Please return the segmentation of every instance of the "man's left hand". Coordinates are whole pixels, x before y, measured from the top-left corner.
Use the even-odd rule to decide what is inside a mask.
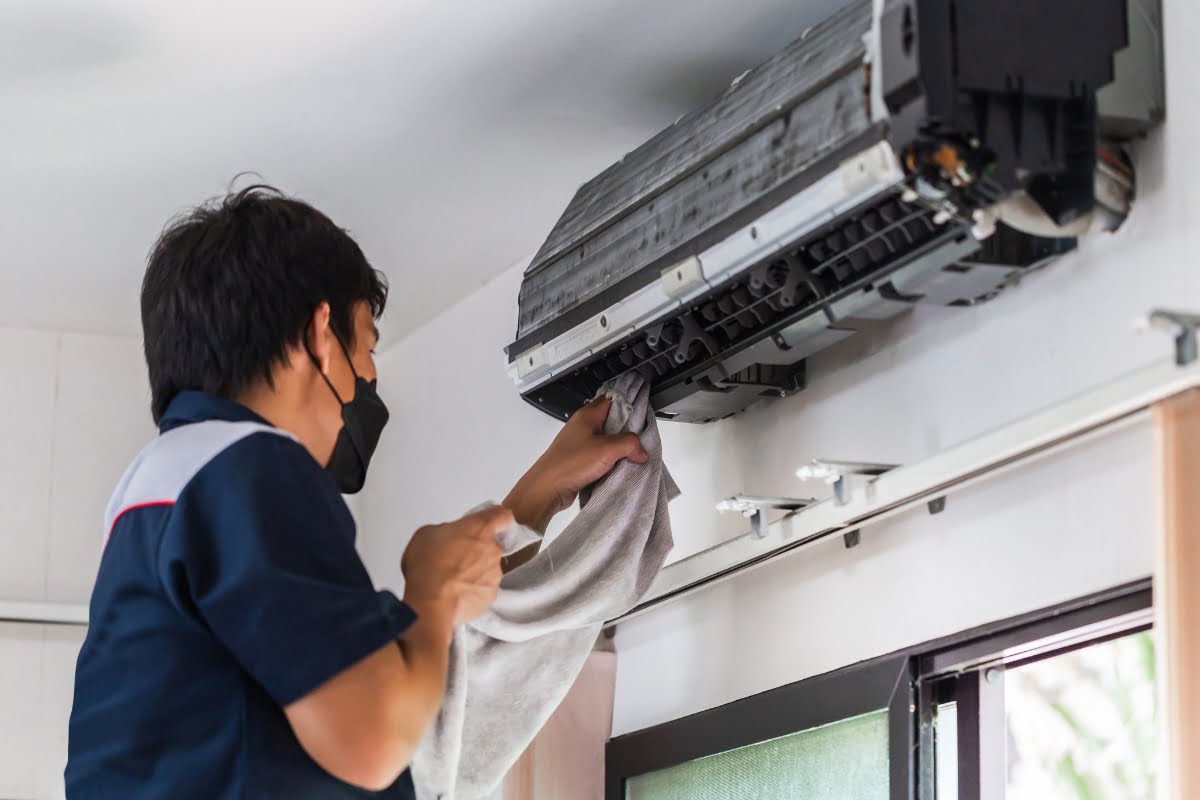
[[[543,532],[552,516],[570,506],[582,489],[603,477],[622,459],[641,464],[646,462],[648,457],[637,435],[629,432],[612,435],[603,434],[603,430],[611,402],[608,397],[601,397],[584,406],[570,418],[545,452],[515,486],[503,505],[512,510],[517,521]]]

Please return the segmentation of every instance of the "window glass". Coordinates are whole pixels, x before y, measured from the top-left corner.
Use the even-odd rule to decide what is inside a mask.
[[[836,800],[887,800],[889,792],[887,711],[883,710],[682,764],[629,779],[626,783],[628,800]]]
[[[1007,800],[1150,800],[1154,797],[1156,748],[1155,733],[1155,651],[1150,633],[1143,633],[1094,645],[1005,672],[1005,704],[1008,721]]]
[[[958,796],[958,708],[956,702],[939,705],[937,710],[935,734],[936,772],[936,800],[955,800]]]

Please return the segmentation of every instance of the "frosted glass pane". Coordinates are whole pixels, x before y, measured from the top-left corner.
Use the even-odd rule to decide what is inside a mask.
[[[887,711],[881,711],[708,757],[629,779],[626,783],[628,800],[847,800],[887,800],[889,793]]]

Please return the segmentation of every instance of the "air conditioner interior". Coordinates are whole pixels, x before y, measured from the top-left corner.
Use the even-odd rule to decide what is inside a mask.
[[[538,391],[531,399],[538,407],[558,408],[563,415],[590,399],[602,384],[628,371],[637,371],[652,382],[657,411],[664,418],[701,423],[730,415],[758,399],[785,396],[805,387],[805,357],[854,333],[859,322],[898,315],[920,301],[965,306],[987,299],[1019,270],[1031,268],[1074,247],[1075,239],[1029,237],[1004,226],[982,243],[977,242],[966,225],[934,223],[935,212],[921,205],[906,203],[897,192],[852,212],[789,249],[757,264],[744,275],[670,317],[593,356]]]
[[[1133,197],[1133,169],[1120,143],[1147,130],[1161,118],[1161,70],[1153,23],[1158,6],[1133,0],[1065,0],[1052,10],[1030,0],[958,4],[945,0],[862,0],[851,4],[761,67],[745,75],[712,104],[685,117],[581,188],[526,272],[520,296],[517,340],[507,348],[511,370],[525,399],[548,413],[564,418],[615,376],[635,369],[652,382],[654,407],[663,418],[700,423],[726,417],[764,398],[785,396],[805,388],[805,357],[854,334],[864,321],[892,317],[919,303],[968,306],[985,300],[1029,271],[1076,247],[1076,236],[1119,226]],[[1022,34],[1029,58],[994,53],[1021,31],[1005,27],[1041,16],[1046,30]],[[1083,24],[1087,44],[1050,57],[1050,48],[1065,27]],[[997,39],[979,54],[959,52],[987,32]],[[979,64],[980,56],[996,57],[1007,74],[996,75]]]

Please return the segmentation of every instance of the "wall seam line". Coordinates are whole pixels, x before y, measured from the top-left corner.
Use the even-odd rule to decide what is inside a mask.
[[[54,500],[56,476],[59,458],[57,449],[61,388],[63,345],[64,334],[60,333],[55,336],[55,356],[54,381],[51,402],[51,413],[50,470],[47,494],[46,545],[43,554],[43,583],[42,596],[44,600],[50,600],[50,572],[51,554],[55,541]]]

